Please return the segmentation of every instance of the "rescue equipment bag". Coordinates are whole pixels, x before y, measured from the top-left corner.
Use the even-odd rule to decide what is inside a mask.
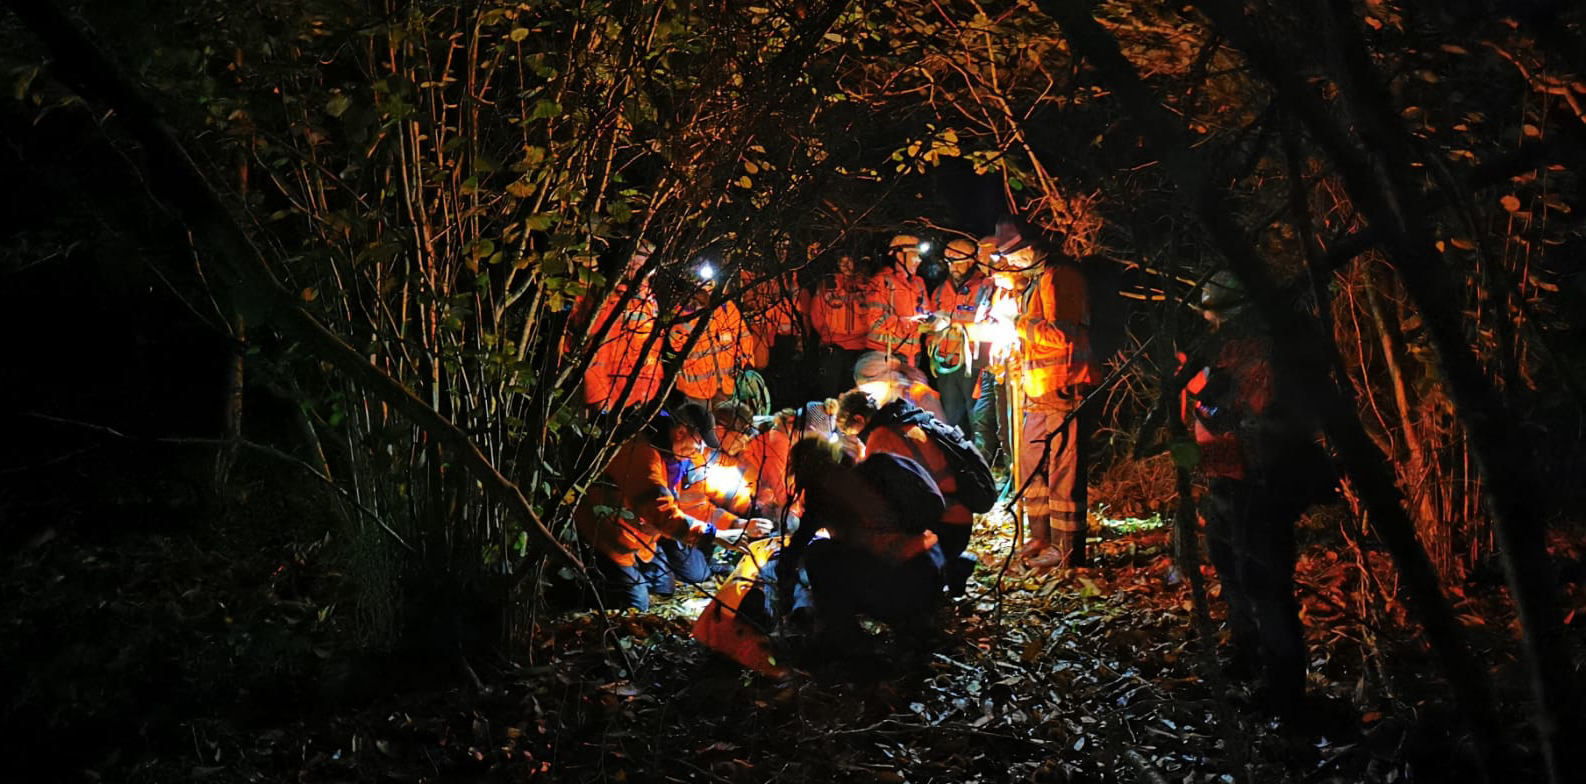
[[[920,427],[944,453],[957,479],[957,490],[952,496],[975,513],[985,513],[994,506],[999,494],[988,462],[958,427],[941,422],[932,415],[902,397],[880,408],[858,437],[864,442],[871,430],[882,425],[911,425]]]

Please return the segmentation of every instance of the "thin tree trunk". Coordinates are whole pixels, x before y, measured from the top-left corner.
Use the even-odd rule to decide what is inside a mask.
[[[1404,447],[1408,455],[1408,466],[1401,473],[1405,490],[1416,513],[1412,516],[1427,526],[1437,525],[1440,521],[1430,491],[1421,484],[1426,476],[1429,463],[1421,434],[1422,430],[1409,399],[1408,388],[1399,358],[1405,351],[1400,333],[1390,325],[1382,307],[1382,296],[1379,290],[1382,274],[1371,264],[1365,270],[1364,293],[1371,321],[1379,336],[1379,341],[1400,421]],[[1444,564],[1445,570],[1452,564]]]
[[[50,3],[27,0],[3,0],[52,54],[51,70],[75,90],[110,107],[147,154],[145,174],[153,192],[177,211],[202,243],[210,247],[209,259],[231,308],[255,325],[269,324],[303,343],[317,356],[452,449],[455,457],[479,480],[486,492],[526,522],[525,528],[547,553],[588,580],[580,560],[560,542],[530,507],[522,492],[492,465],[468,435],[398,381],[375,366],[301,307],[299,300],[274,277],[263,253],[237,224],[196,165],[159,116],[158,111],[86,37],[77,26]]]
[[[225,374],[225,395],[222,408],[223,419],[221,441],[218,447],[212,476],[211,491],[219,509],[224,510],[227,496],[227,487],[240,449],[244,412],[243,399],[245,382],[246,332],[246,321],[239,315],[233,318],[230,353]]]
[[[1260,316],[1266,321],[1276,342],[1288,349],[1277,354],[1274,370],[1291,378],[1319,416],[1328,439],[1339,454],[1382,539],[1404,575],[1408,599],[1425,626],[1428,638],[1448,673],[1450,685],[1470,720],[1481,763],[1488,773],[1503,770],[1500,726],[1484,668],[1472,654],[1463,631],[1413,530],[1385,456],[1371,442],[1348,399],[1326,371],[1325,353],[1310,319],[1287,308],[1243,229],[1234,222],[1226,207],[1232,198],[1212,185],[1184,138],[1179,120],[1168,113],[1144,85],[1114,39],[1090,14],[1090,3],[1067,0],[1037,0],[1040,8],[1059,23],[1072,49],[1095,65],[1125,104],[1151,148],[1157,152],[1237,277],[1244,283]]]

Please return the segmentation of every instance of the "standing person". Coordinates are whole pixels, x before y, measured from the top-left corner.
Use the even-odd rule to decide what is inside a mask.
[[[911,235],[900,234],[892,237],[885,260],[873,277],[866,312],[868,327],[866,342],[868,348],[899,359],[906,366],[917,367],[921,327],[925,317],[926,288],[923,280],[917,273],[920,264],[919,239]]]
[[[696,583],[709,577],[708,551],[719,532],[715,526],[683,512],[676,500],[690,462],[708,447],[719,448],[710,412],[695,404],[685,404],[673,412],[663,412],[646,429],[622,445],[575,510],[574,519],[580,539],[596,551],[595,564],[621,606],[647,611],[651,593],[667,595],[673,592],[677,578]],[[745,531],[752,536],[766,535],[772,528],[766,519],[745,520]]]
[[[805,365],[808,354],[802,342],[804,331],[801,325],[811,303],[810,293],[800,287],[791,271],[771,277],[743,293],[743,314],[749,328],[755,337],[755,349],[764,351],[764,355],[754,357],[753,367],[762,369],[773,408],[806,398],[808,384],[808,372]]]
[[[584,374],[583,400],[591,413],[597,415],[643,404],[653,399],[659,392],[664,375],[660,361],[661,340],[654,336],[659,308],[651,283],[654,269],[647,264],[655,246],[642,240],[631,255],[613,292],[607,296],[597,316],[587,327],[591,330],[599,330],[611,319],[619,303],[623,303],[621,311],[604,334]],[[574,308],[573,321],[581,321],[589,302],[585,299]],[[631,290],[632,296],[623,304],[624,297]],[[624,394],[631,378],[633,386]]]
[[[1202,290],[1201,307],[1218,341],[1213,359],[1187,387],[1187,397],[1193,402],[1191,423],[1201,454],[1200,468],[1209,490],[1202,504],[1209,555],[1221,581],[1234,650],[1229,672],[1247,677],[1260,672],[1270,709],[1292,719],[1302,706],[1307,655],[1293,580],[1296,558],[1294,527],[1303,510],[1332,492],[1335,477],[1326,454],[1316,440],[1314,420],[1297,406],[1298,396],[1282,388],[1272,369],[1273,344],[1249,311],[1244,290],[1225,270],[1212,276]]]
[[[1008,441],[1011,437],[1006,389],[1010,365],[1017,365],[1017,334],[1014,324],[1018,310],[1017,275],[1006,271],[997,271],[988,275],[987,299],[971,328],[972,338],[985,348],[986,362],[980,370],[971,415],[975,445],[994,468],[1006,469],[1011,453]],[[982,270],[996,270],[996,238],[988,236],[977,242],[977,267]]]
[[[976,242],[963,238],[954,238],[945,245],[943,255],[950,275],[928,298],[928,309],[932,315],[925,341],[926,356],[935,388],[940,393],[945,423],[959,427],[967,433],[976,433],[983,429],[973,418],[989,414],[989,410],[977,412],[974,400],[982,371],[988,364],[988,345],[974,339],[970,329],[983,318],[982,313],[989,308],[992,285],[977,262]]]
[[[1089,349],[1089,304],[1084,274],[1073,262],[1032,243],[1012,220],[1004,220],[997,225],[998,251],[1007,267],[1023,272],[1024,287],[1019,296],[1019,311],[1015,325],[1021,349],[1019,379],[1025,399],[1023,426],[1018,445],[1021,486],[1040,470],[1045,476],[1029,484],[1025,499],[1030,538],[1019,553],[1032,568],[1071,568],[1084,565],[1087,528],[1087,467],[1090,416],[1068,416],[1077,410],[1089,386],[1098,380]],[[1051,436],[1051,450],[1044,450],[1043,440]]]
[[[707,408],[730,397],[736,389],[736,373],[741,369],[751,366],[758,351],[754,334],[746,328],[741,312],[730,298],[708,312],[706,329],[684,359],[675,384],[677,392],[689,400]],[[698,269],[702,284],[690,301],[696,315],[674,325],[669,334],[672,351],[681,351],[685,346],[699,316],[709,308],[717,272],[709,262],[704,262]]]
[[[821,381],[820,397],[835,397],[850,388],[854,364],[867,350],[868,325],[865,320],[866,304],[870,298],[870,282],[859,270],[853,256],[839,255],[837,273],[825,276],[818,285],[811,300],[809,315],[811,325],[819,340],[819,374]]]

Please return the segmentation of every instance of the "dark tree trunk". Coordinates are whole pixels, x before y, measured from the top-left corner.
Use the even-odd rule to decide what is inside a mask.
[[[1501,731],[1484,668],[1473,656],[1461,627],[1406,513],[1388,460],[1368,437],[1348,397],[1328,374],[1325,353],[1313,319],[1288,309],[1243,229],[1236,224],[1225,206],[1233,200],[1213,186],[1178,129],[1180,124],[1145,86],[1113,37],[1091,17],[1089,3],[1040,0],[1040,8],[1057,21],[1074,51],[1093,63],[1125,104],[1148,143],[1157,152],[1232,269],[1250,293],[1258,312],[1268,325],[1275,341],[1289,350],[1278,352],[1275,370],[1293,380],[1292,387],[1307,394],[1311,409],[1319,414],[1327,438],[1339,454],[1380,536],[1404,575],[1407,597],[1426,629],[1429,640],[1446,669],[1456,698],[1468,715],[1482,764],[1488,773],[1502,770]]]
[[[1423,319],[1457,414],[1469,438],[1472,454],[1485,481],[1484,502],[1491,516],[1522,628],[1522,641],[1538,705],[1535,718],[1549,779],[1557,783],[1578,781],[1578,765],[1566,739],[1577,737],[1572,666],[1552,580],[1542,519],[1546,493],[1531,480],[1537,475],[1518,417],[1483,371],[1478,358],[1468,349],[1455,292],[1437,254],[1411,164],[1418,159],[1383,87],[1384,81],[1371,63],[1351,8],[1336,0],[1326,0],[1331,14],[1325,21],[1343,65],[1342,92],[1369,148],[1383,153],[1373,160],[1364,153],[1292,65],[1292,58],[1269,45],[1245,19],[1242,9],[1225,0],[1205,0],[1201,3],[1220,28],[1274,87],[1279,99],[1297,114],[1339,168],[1350,197],[1376,229],[1384,231],[1384,247]]]

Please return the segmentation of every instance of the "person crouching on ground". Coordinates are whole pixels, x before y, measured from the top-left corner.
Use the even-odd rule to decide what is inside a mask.
[[[804,438],[790,449],[790,463],[795,485],[805,504],[805,516],[777,566],[778,586],[795,586],[800,565],[808,577],[816,609],[815,642],[818,648],[841,651],[863,639],[857,616],[862,614],[891,625],[897,631],[930,629],[942,597],[944,559],[935,534],[923,528],[925,520],[912,521],[900,515],[900,508],[915,508],[931,519],[939,517],[943,502],[928,474],[913,461],[884,453],[857,465],[845,456],[838,445],[821,438]],[[780,589],[778,611],[785,613],[791,605],[791,593]],[[935,510],[921,494],[935,493]],[[816,531],[824,529],[830,538],[815,539]]]
[[[708,551],[719,534],[715,526],[683,512],[676,499],[691,460],[707,447],[720,448],[709,410],[692,403],[658,415],[647,428],[620,447],[598,482],[591,486],[574,513],[579,537],[596,551],[595,566],[612,589],[614,600],[624,607],[648,611],[651,593],[670,595],[678,578],[697,583],[710,577]],[[763,537],[771,531],[771,521],[759,517],[745,521],[744,534]]]
[[[838,426],[840,431],[861,440],[865,456],[888,454],[909,458],[919,464],[932,478],[945,500],[945,509],[937,520],[923,522],[924,526],[936,534],[944,556],[949,563],[949,584],[955,596],[960,594],[976,563],[973,555],[960,560],[970,541],[974,519],[971,510],[956,497],[959,478],[950,458],[921,425],[912,423],[914,407],[905,400],[893,401],[884,416],[877,402],[866,390],[856,389],[842,395],[838,407]]]

